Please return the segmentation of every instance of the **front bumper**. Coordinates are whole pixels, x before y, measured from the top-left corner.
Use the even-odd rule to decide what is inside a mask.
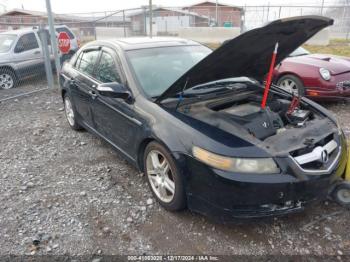
[[[306,89],[306,97],[307,97],[314,100],[326,100],[324,99],[331,100],[339,100],[350,97],[350,88],[345,90],[336,88],[327,90],[326,89],[311,87],[307,88]]]
[[[324,100],[322,99],[327,99],[336,100],[345,98],[350,97],[350,72],[332,76],[330,81],[326,81],[322,79],[318,79],[317,83],[313,83],[310,85],[306,84],[306,96],[310,98]]]
[[[220,222],[227,222],[239,218],[252,218],[283,215],[296,212],[301,211],[309,204],[326,199],[336,182],[340,179],[345,170],[347,158],[346,148],[342,152],[335,167],[329,173],[317,175],[313,174],[308,176],[298,176],[286,173],[270,175],[252,174],[236,174],[214,169],[189,156],[185,156],[186,168],[186,184],[188,203],[189,209],[207,216],[211,217]]]

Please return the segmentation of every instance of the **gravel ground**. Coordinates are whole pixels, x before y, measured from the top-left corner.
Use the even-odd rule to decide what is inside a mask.
[[[202,216],[186,211],[175,213],[170,213],[161,208],[152,197],[144,176],[123,160],[108,144],[86,132],[75,132],[69,128],[64,115],[61,99],[57,91],[49,90],[0,104],[0,203],[2,207],[0,214],[0,255],[17,254],[64,254],[77,255],[100,254],[251,254],[259,255],[276,254],[293,255],[298,254],[335,255],[350,254],[350,212],[331,202],[324,202],[311,207],[302,213],[279,218],[226,225],[217,224]],[[338,116],[348,136],[350,133],[350,103],[334,103],[325,105]],[[12,90],[0,90],[0,99],[17,93],[41,88],[45,86],[45,81],[36,79],[26,85]]]

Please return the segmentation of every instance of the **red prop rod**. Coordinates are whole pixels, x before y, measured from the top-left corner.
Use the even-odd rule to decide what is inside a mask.
[[[268,73],[266,82],[265,87],[263,98],[261,105],[261,108],[264,109],[265,109],[268,95],[271,84],[273,72],[275,66],[275,62],[277,54],[278,46],[278,41],[275,46],[275,48],[272,55],[272,58],[269,71]]]

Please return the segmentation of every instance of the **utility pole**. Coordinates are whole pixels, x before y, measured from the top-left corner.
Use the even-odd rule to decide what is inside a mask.
[[[54,86],[52,69],[51,65],[50,52],[48,48],[48,38],[47,31],[45,28],[44,24],[43,23],[39,25],[39,30],[38,32],[40,40],[44,62],[47,80],[48,86],[49,88],[53,88]]]
[[[321,15],[323,15],[324,1],[325,0],[322,0],[321,11]]]
[[[59,74],[61,66],[58,54],[58,46],[56,37],[56,33],[54,27],[54,22],[52,14],[51,4],[50,0],[46,0],[47,17],[48,17],[49,30],[52,48],[55,61],[56,70],[57,76],[58,81],[59,79]]]
[[[216,25],[218,28],[218,0],[216,0],[216,6],[215,13]]]
[[[149,0],[149,20],[150,34],[150,38],[152,38],[152,33],[153,35],[152,30],[152,24],[153,26],[152,21],[152,15],[153,17],[152,10],[152,0]]]

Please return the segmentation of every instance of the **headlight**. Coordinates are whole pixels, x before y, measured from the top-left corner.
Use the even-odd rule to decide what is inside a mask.
[[[198,147],[194,146],[192,150],[194,157],[204,163],[217,169],[234,172],[241,173],[251,173],[268,174],[272,174],[279,173],[280,170],[272,158],[235,158],[227,157],[215,154]]]
[[[320,68],[319,70],[320,74],[324,80],[328,80],[327,81],[331,79],[331,76],[330,71],[324,68]]]

